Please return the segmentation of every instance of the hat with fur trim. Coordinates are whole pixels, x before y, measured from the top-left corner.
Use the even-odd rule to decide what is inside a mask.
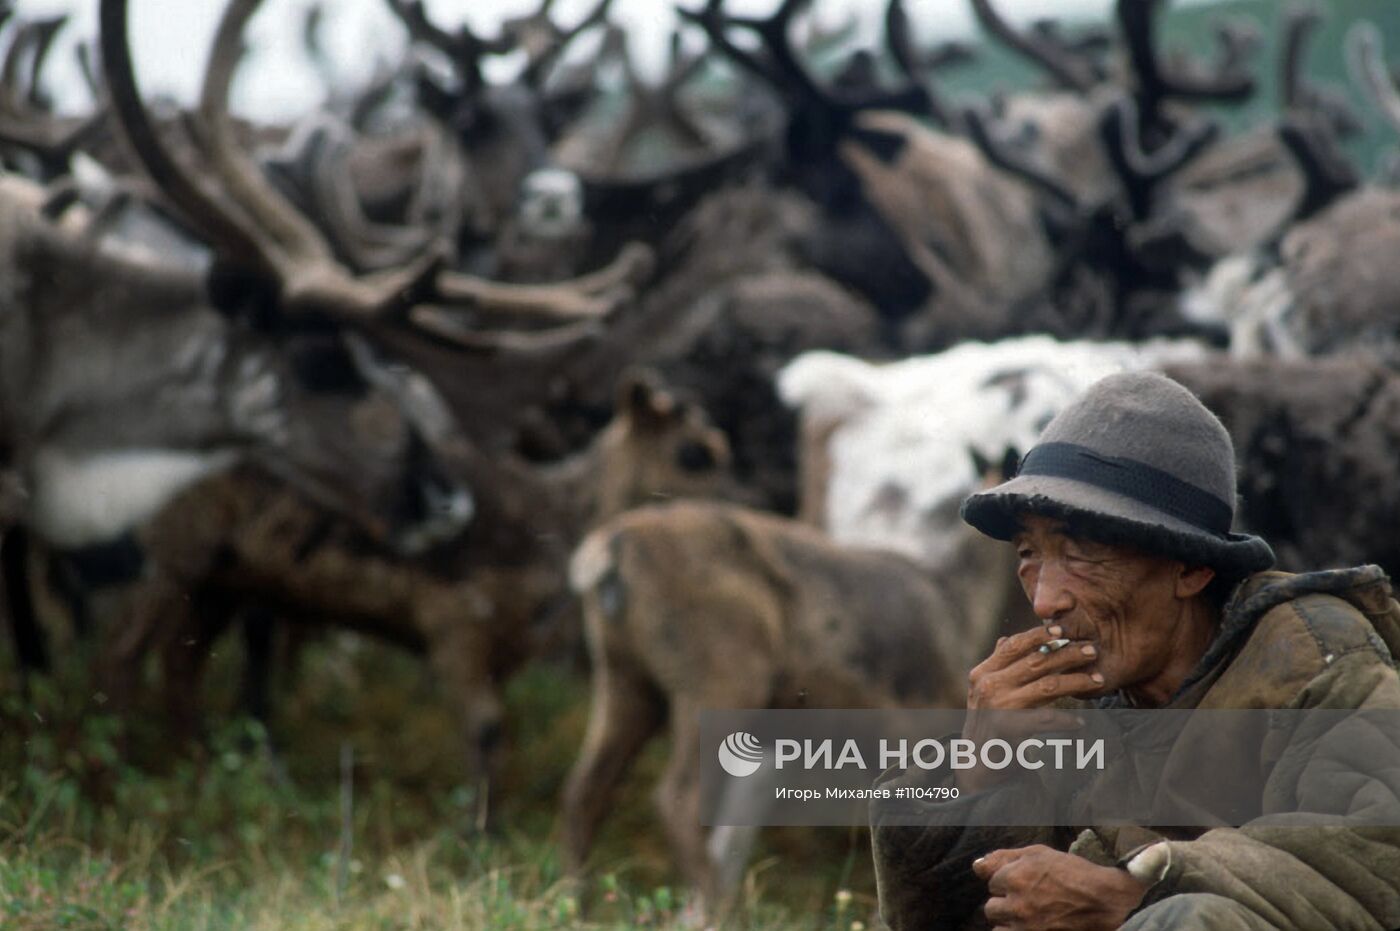
[[[1234,449],[1230,436],[1219,420],[1184,387],[1159,373],[1125,373],[1102,378],[1049,423],[1013,478],[968,498],[960,510],[965,521],[992,538],[1010,540],[1020,529],[1020,516],[1030,513],[1063,518],[1074,532],[1107,543],[1131,546],[1237,577],[1271,567],[1275,557],[1267,542],[1256,536],[1232,532],[1236,498]]]

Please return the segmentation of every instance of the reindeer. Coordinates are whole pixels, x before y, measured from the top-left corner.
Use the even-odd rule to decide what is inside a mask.
[[[206,72],[193,150],[202,156],[201,171],[193,171],[176,156],[154,124],[137,91],[125,32],[125,3],[117,0],[101,6],[102,61],[116,124],[167,209],[198,234],[214,256],[205,266],[171,268],[109,242],[107,225],[66,216],[72,197],[10,180],[0,192],[0,258],[14,270],[0,299],[0,453],[26,490],[20,529],[7,534],[5,562],[16,579],[30,535],[59,546],[76,546],[110,538],[139,523],[197,477],[242,462],[257,462],[389,543],[418,550],[456,534],[469,516],[467,492],[435,471],[431,444],[457,429],[452,415],[425,409],[426,384],[410,391],[401,374],[366,356],[356,361],[341,341],[341,325],[384,340],[411,331],[410,346],[457,347],[452,363],[461,368],[463,350],[508,355],[516,345],[549,335],[475,333],[456,316],[466,304],[482,314],[533,317],[591,326],[619,305],[619,289],[648,259],[635,252],[583,282],[522,288],[440,270],[432,248],[404,267],[358,278],[334,260],[322,236],[278,196],[234,142],[225,99],[239,56],[241,28],[257,4],[237,2],[226,11]],[[22,585],[9,585],[10,598],[23,598]],[[30,624],[20,605],[14,624]]]
[[[1011,96],[997,115],[983,105],[963,109],[962,124],[989,160],[1033,187],[1057,255],[1055,271],[1046,283],[1050,306],[1036,308],[1045,328],[1062,337],[1176,335],[1189,328],[1174,308],[1184,271],[1201,268],[1242,241],[1258,241],[1270,234],[1285,208],[1273,207],[1275,198],[1287,204],[1300,188],[1295,167],[1271,130],[1221,141],[1219,126],[1196,109],[1201,102],[1239,104],[1252,96],[1256,83],[1246,66],[1255,38],[1252,30],[1229,22],[1217,28],[1219,56],[1209,64],[1160,53],[1156,24],[1163,0],[1121,0],[1114,11],[1127,67],[1115,75],[1099,54],[1109,46],[1107,33],[1096,29],[1074,39],[1047,23],[1019,32],[998,15],[990,0],[973,0],[973,10],[986,30],[1037,66],[1052,80],[1053,89]]]
[[[728,478],[729,446],[700,409],[658,386],[650,375],[635,375],[620,386],[616,417],[584,452],[546,468],[500,461],[460,443],[450,461],[478,493],[481,506],[465,539],[431,561],[396,559],[327,527],[327,515],[278,483],[246,471],[231,472],[181,497],[140,533],[152,563],[151,581],[136,590],[127,619],[115,626],[103,654],[105,689],[119,706],[128,706],[143,655],[156,651],[163,657],[170,716],[177,734],[190,735],[197,720],[200,671],[211,647],[241,605],[251,603],[296,625],[345,627],[426,654],[461,723],[469,772],[485,780],[498,766],[503,708],[500,690],[514,669],[552,642],[570,638],[567,618],[561,618],[566,553],[588,527],[633,505],[678,496],[738,493]],[[268,656],[252,656],[249,673],[265,677]],[[260,698],[266,683],[250,685],[251,697]]]
[[[1305,187],[1288,220],[1264,248],[1245,250],[1221,260],[1181,300],[1185,313],[1229,327],[1231,352],[1243,359],[1267,355],[1296,359],[1314,355],[1356,351],[1370,353],[1393,366],[1400,358],[1392,308],[1400,287],[1400,277],[1389,258],[1400,245],[1400,192],[1378,183],[1364,183],[1359,170],[1337,145],[1337,129],[1321,119],[1292,118],[1278,130],[1305,178]],[[1384,60],[1379,32],[1370,23],[1357,23],[1348,33],[1346,53],[1351,70],[1382,114],[1400,114],[1400,94]]]
[[[20,487],[18,513],[4,534],[7,565],[21,565],[31,537],[58,548],[81,547],[116,538],[154,513],[179,490],[203,476],[242,462],[259,462],[388,543],[406,548],[455,535],[471,512],[468,493],[437,468],[419,412],[385,387],[379,372],[355,364],[335,333],[297,335],[282,342],[230,321],[208,306],[200,276],[131,260],[66,234],[14,199],[0,195],[0,252],[14,269],[0,302],[0,448]],[[33,623],[16,604],[15,625]],[[8,596],[22,598],[13,574]]]
[[[563,796],[561,830],[571,869],[580,870],[624,773],[649,739],[669,722],[674,750],[654,798],[680,868],[711,908],[721,906],[742,871],[753,832],[718,830],[707,842],[699,824],[695,732],[698,708],[886,707],[962,703],[967,671],[998,633],[1032,623],[1014,580],[1013,555],[956,520],[956,506],[989,469],[987,452],[1000,441],[1024,443],[1065,387],[1037,382],[1031,365],[1067,359],[1062,346],[1043,338],[1026,340],[1018,353],[973,345],[949,351],[949,363],[920,382],[894,362],[888,371],[823,352],[800,357],[780,378],[783,398],[821,408],[803,421],[805,429],[829,434],[921,385],[942,390],[946,405],[968,404],[967,417],[925,409],[916,429],[929,433],[928,477],[940,483],[941,499],[906,494],[908,506],[930,504],[916,515],[923,535],[916,546],[891,535],[859,540],[837,521],[845,540],[803,523],[727,505],[695,503],[636,510],[595,529],[574,553],[570,582],[581,598],[594,677],[589,729]],[[804,514],[823,508],[830,497],[809,457],[827,452],[804,444]],[[1078,368],[1127,364],[1135,355],[1126,345],[1096,353],[1086,345]],[[1197,351],[1161,349],[1161,355],[1192,359]],[[894,461],[901,453],[872,457]]]
[[[722,0],[711,0],[700,10],[681,13],[704,28],[715,48],[777,92],[787,109],[783,158],[777,177],[819,205],[819,218],[803,236],[804,258],[817,269],[863,294],[887,317],[897,320],[928,311],[933,341],[949,342],[969,333],[1001,331],[1005,306],[1034,291],[1049,272],[1051,257],[1030,191],[989,164],[969,141],[928,130],[916,117],[930,112],[928,91],[909,79],[894,87],[830,87],[815,78],[793,50],[789,33],[804,0],[784,0],[769,18],[758,20],[725,14]],[[737,28],[758,34],[761,52],[740,47],[728,34]]]
[[[19,19],[7,3],[0,13],[0,26],[9,19],[11,38],[0,67],[0,162],[8,168],[18,168],[47,181],[65,173],[75,152],[92,139],[100,128],[101,116],[57,116],[51,112],[51,101],[40,80],[54,41],[68,20],[66,15],[40,19]]]
[[[198,114],[189,121],[201,171],[193,171],[179,159],[156,127],[136,88],[125,32],[125,2],[115,0],[102,6],[102,59],[113,107],[132,151],[159,191],[163,202],[204,239],[216,254],[209,283],[213,303],[229,314],[289,326],[333,325],[354,328],[379,349],[427,377],[442,394],[463,430],[491,450],[512,443],[520,422],[550,393],[549,369],[595,337],[651,271],[650,251],[639,244],[624,249],[612,264],[577,278],[544,285],[513,285],[441,268],[446,244],[432,242],[411,260],[381,271],[357,275],[338,261],[326,237],[270,184],[238,144],[227,110],[227,93],[241,57],[240,35],[257,2],[238,0],[227,7],[206,66]]]
[[[969,529],[949,562],[934,571],[891,552],[841,547],[807,524],[732,506],[698,503],[637,509],[594,530],[577,550],[570,565],[571,584],[582,600],[594,684],[585,740],[564,791],[560,820],[569,868],[580,871],[624,774],[648,741],[663,727],[669,727],[672,752],[653,798],[681,874],[701,892],[703,908],[720,909],[742,873],[745,841],[741,836],[711,839],[721,849],[709,850],[700,817],[698,714],[708,708],[879,708],[933,705],[958,708],[965,698],[965,673],[997,637],[1013,604],[1014,574],[1010,551]]]
[[[977,488],[978,473],[966,454],[971,448],[986,462],[995,462],[1000,450],[1029,448],[1052,417],[1093,382],[1110,373],[1197,361],[1208,356],[1205,347],[1190,340],[1154,340],[1143,343],[1060,341],[1044,335],[1017,337],[988,343],[966,342],[940,353],[877,364],[830,352],[807,352],[790,362],[777,377],[779,394],[788,405],[799,410],[803,442],[799,458],[802,474],[804,519],[824,528],[840,544],[886,548],[933,566],[941,565],[961,533],[958,505]]]
[[[1166,373],[1190,389],[1222,420],[1234,442],[1240,480],[1241,526],[1268,539],[1278,557],[1280,567],[1291,571],[1376,563],[1393,575],[1400,573],[1400,547],[1393,529],[1400,516],[1400,488],[1394,480],[1394,450],[1400,438],[1400,376],[1368,354],[1352,352],[1298,360],[1221,358],[1198,363],[1166,365]]]
[[[426,69],[420,69],[415,83],[419,105],[458,139],[469,169],[467,181],[471,205],[461,237],[466,247],[497,242],[500,231],[514,220],[523,185],[541,194],[539,179],[529,180],[535,172],[558,172],[550,149],[595,93],[592,69],[573,75],[557,75],[559,59],[581,34],[604,24],[612,0],[600,0],[578,23],[566,28],[551,19],[552,0],[544,0],[533,13],[507,21],[498,36],[479,36],[462,23],[451,34],[430,21],[420,0],[387,0],[390,10],[404,24],[413,43],[442,57],[450,67],[451,83],[441,82]],[[482,69],[486,58],[522,51],[527,61],[516,80],[499,84],[487,81]],[[553,224],[581,224],[581,214],[553,217]],[[582,202],[565,198],[554,203],[580,210]]]

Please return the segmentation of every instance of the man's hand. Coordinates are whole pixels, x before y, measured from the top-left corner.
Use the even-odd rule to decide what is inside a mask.
[[[1053,626],[1033,629],[999,640],[992,654],[969,673],[968,709],[1009,710],[1045,707],[1060,698],[1095,692],[1103,685],[1103,677],[1097,673],[1086,673],[1080,669],[1097,661],[1097,651],[1089,641],[1072,641],[1051,652],[1041,652],[1041,647],[1061,639],[1061,627]]]
[[[1099,866],[1083,858],[1041,845],[993,851],[973,863],[973,873],[987,882],[990,896],[983,910],[995,928],[1010,931],[1070,931],[1105,931],[1118,928],[1141,900],[1148,888],[1125,870]]]
[[[1044,731],[1076,729],[1080,724],[1075,716],[1048,708],[1058,699],[1096,692],[1103,684],[1103,676],[1081,669],[1097,660],[1097,650],[1088,641],[1071,641],[1050,652],[1041,652],[1041,647],[1060,640],[1062,632],[1058,625],[1033,629],[999,640],[993,653],[969,672],[968,712],[962,736],[980,745],[995,737],[1013,742]],[[979,766],[958,772],[958,785],[966,791],[978,791],[1004,777],[1007,773],[988,771]],[[979,712],[1020,711],[1045,708],[1044,714],[1017,716],[979,714]],[[1007,731],[1012,725],[1019,728],[1014,732]]]

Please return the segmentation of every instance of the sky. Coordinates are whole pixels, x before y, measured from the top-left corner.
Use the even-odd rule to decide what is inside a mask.
[[[287,119],[317,106],[325,88],[299,47],[300,21],[313,0],[267,0],[248,29],[252,54],[241,70],[232,97],[234,111],[266,119]],[[136,66],[144,94],[166,93],[188,102],[195,98],[206,52],[223,4],[220,0],[129,0]],[[353,87],[367,81],[377,61],[397,62],[405,43],[405,34],[382,0],[326,0],[326,41],[337,67],[336,84]],[[97,0],[18,0],[20,15],[50,15],[70,11],[74,14],[54,53],[51,79],[62,109],[82,111],[89,105],[70,50],[81,37],[95,36]],[[676,22],[669,0],[613,0],[614,19],[625,26],[634,57],[644,74],[657,74],[663,66],[667,39]],[[426,0],[433,21],[448,27],[464,20],[487,35],[503,17],[535,9],[539,0]],[[971,35],[974,25],[967,0],[904,0],[920,36],[943,38]],[[999,0],[997,8],[1012,20],[1027,20],[1044,15],[1105,17],[1112,0]],[[814,9],[820,22],[837,23],[856,15],[864,38],[878,40],[885,0],[815,0]],[[594,0],[556,0],[557,17],[570,23],[592,7]],[[727,7],[737,12],[765,13],[776,7],[776,0],[729,0]],[[703,0],[688,0],[687,6],[698,7]]]

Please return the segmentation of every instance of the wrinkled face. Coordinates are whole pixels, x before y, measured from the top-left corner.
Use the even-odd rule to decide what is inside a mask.
[[[1182,637],[1183,601],[1177,595],[1182,563],[1126,548],[1073,538],[1066,534],[1059,520],[1028,514],[1022,518],[1022,531],[1013,538],[1019,561],[1017,575],[1037,617],[1046,625],[1060,625],[1066,638],[1091,642],[1099,651],[1095,662],[1080,671],[1102,673],[1105,681],[1098,694],[1107,694],[1124,688],[1137,689],[1154,682],[1169,668]]]

